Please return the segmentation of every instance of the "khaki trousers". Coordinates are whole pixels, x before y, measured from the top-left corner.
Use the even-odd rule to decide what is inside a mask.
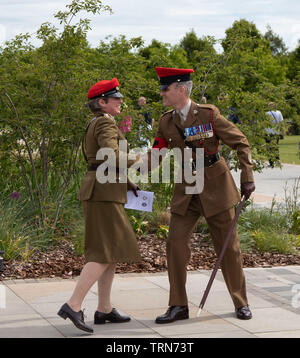
[[[188,305],[188,301],[185,287],[187,274],[186,267],[189,261],[191,254],[189,243],[193,229],[200,216],[204,216],[200,200],[198,195],[194,195],[189,205],[187,212],[184,216],[172,213],[167,244],[167,253],[168,271],[170,286],[169,306],[183,306]],[[221,268],[225,282],[234,304],[235,308],[239,308],[248,304],[246,293],[245,277],[243,272],[239,238],[236,230],[234,230],[232,237],[227,247],[221,263]],[[235,214],[235,209],[233,208],[206,219],[216,253],[219,255]]]

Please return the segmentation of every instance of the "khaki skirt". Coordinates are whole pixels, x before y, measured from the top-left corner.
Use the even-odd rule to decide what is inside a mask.
[[[130,263],[142,261],[139,251],[135,234],[132,228],[124,208],[124,204],[113,202],[104,202],[82,201],[85,224],[85,248],[84,250],[86,262],[111,263]]]

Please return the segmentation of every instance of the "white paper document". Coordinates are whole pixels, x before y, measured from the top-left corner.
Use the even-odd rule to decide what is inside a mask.
[[[133,191],[131,191],[131,190],[127,192],[127,203],[123,206],[127,209],[132,209],[142,211],[152,212],[152,208],[154,192],[142,191],[137,191],[138,197],[135,196]]]

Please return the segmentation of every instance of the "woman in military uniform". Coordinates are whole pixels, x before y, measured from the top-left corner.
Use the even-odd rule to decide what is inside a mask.
[[[68,318],[80,329],[92,333],[93,329],[84,323],[84,317],[81,307],[84,298],[94,283],[98,281],[99,302],[94,317],[94,324],[101,324],[107,321],[114,322],[129,322],[130,317],[122,315],[114,308],[112,308],[110,301],[110,295],[116,264],[123,262],[131,263],[140,261],[141,257],[138,248],[136,238],[129,221],[124,208],[127,198],[127,190],[133,190],[136,196],[139,188],[128,180],[123,184],[118,176],[122,173],[119,167],[121,155],[125,156],[127,167],[135,162],[127,159],[127,153],[121,152],[118,141],[125,140],[113,117],[119,114],[123,96],[119,91],[119,81],[115,78],[110,81],[101,81],[92,86],[88,92],[89,107],[95,116],[89,123],[84,136],[82,145],[83,153],[88,165],[88,170],[83,179],[78,198],[82,201],[85,224],[85,256],[86,262],[72,296],[61,308],[57,314],[64,319]],[[115,171],[117,175],[116,182],[107,182],[102,184],[97,170],[102,161],[98,160],[97,152],[103,148],[108,148],[116,154]]]

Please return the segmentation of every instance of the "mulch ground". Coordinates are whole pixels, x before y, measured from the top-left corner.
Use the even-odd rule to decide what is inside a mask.
[[[53,249],[46,252],[36,252],[32,258],[26,262],[16,261],[12,260],[3,262],[4,271],[0,272],[0,280],[38,278],[49,278],[56,277],[69,278],[79,275],[85,262],[83,256],[75,255],[72,244],[65,240]],[[117,264],[116,273],[141,273],[146,272],[151,273],[167,271],[166,254],[166,245],[165,240],[159,239],[154,235],[150,235],[146,237],[138,239],[138,242],[143,262],[135,264]],[[192,255],[187,269],[190,271],[204,269],[208,270],[213,268],[217,259],[213,248],[207,242],[203,242],[202,237],[197,234],[192,234],[191,243]],[[286,255],[275,253],[266,253],[252,252],[250,253],[243,253],[243,263],[244,267],[267,267],[291,265],[300,265],[300,255]]]

